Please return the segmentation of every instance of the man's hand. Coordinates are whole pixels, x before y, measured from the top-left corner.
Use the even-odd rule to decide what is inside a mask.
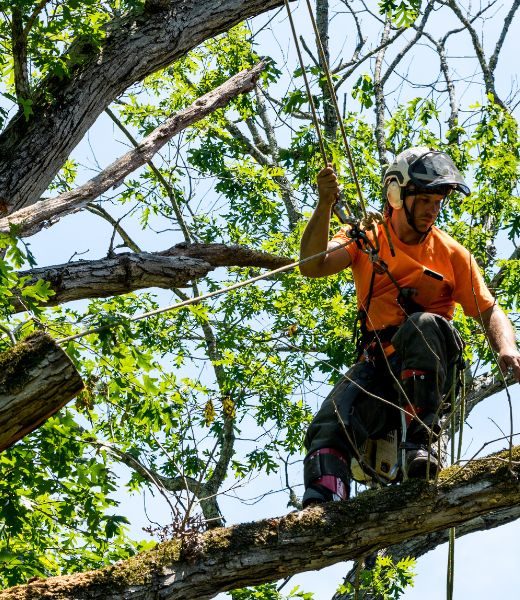
[[[325,204],[331,208],[336,201],[340,192],[339,184],[331,163],[330,163],[317,174],[317,181],[320,204]]]
[[[508,375],[508,371],[511,371],[516,380],[520,382],[520,354],[516,348],[512,348],[508,350],[503,350],[499,353],[498,357],[498,361],[500,368],[504,375]]]

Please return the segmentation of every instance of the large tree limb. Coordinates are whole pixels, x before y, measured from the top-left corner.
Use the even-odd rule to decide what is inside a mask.
[[[220,108],[226,105],[230,100],[238,95],[252,90],[264,66],[263,62],[254,67],[237,74],[221,85],[195,101],[192,105],[172,116],[141,141],[136,148],[128,152],[82,186],[53,198],[42,201],[12,213],[9,217],[0,220],[0,233],[7,233],[13,225],[17,227],[17,234],[21,236],[29,236],[34,234],[68,214],[78,211],[107,190],[118,186],[125,177],[144,164],[176,134]]]
[[[83,387],[83,381],[65,352],[48,336],[39,332],[28,337],[10,350],[0,354],[0,451],[4,450],[35,429],[80,392]]]
[[[53,306],[79,299],[106,297],[128,293],[141,289],[155,287],[166,289],[183,287],[191,281],[202,277],[215,268],[225,266],[245,266],[274,269],[290,263],[291,259],[262,252],[238,245],[210,244],[180,244],[162,252],[154,253],[124,253],[98,260],[87,261],[81,260],[69,263],[18,272],[20,277],[29,277],[28,285],[33,284],[40,280],[48,282],[54,293],[45,305]],[[12,303],[17,311],[26,310],[19,298],[13,296]]]
[[[458,525],[485,514],[517,505],[520,488],[520,447],[515,447],[513,464],[507,462],[508,452],[475,461],[464,468],[451,468],[444,471],[438,487],[419,481],[365,493],[346,503],[334,503],[254,523],[216,529],[201,535],[195,534],[183,543],[176,541],[159,544],[156,549],[103,570],[33,582],[0,593],[0,600],[17,600],[21,597],[78,600],[142,600],[159,597],[163,600],[207,599],[223,591],[274,580],[306,570],[313,570],[341,561],[360,558],[373,551],[420,535]]]
[[[419,558],[431,550],[444,543],[448,542],[449,536],[449,528],[405,541],[385,549],[380,553],[386,556],[390,556],[395,563],[404,558],[409,557]],[[487,531],[512,522],[520,517],[520,504],[485,514],[460,525],[456,529],[456,539],[478,531]],[[355,584],[357,573],[357,564],[345,576],[344,583]],[[354,600],[353,594],[339,592],[333,595],[332,600]],[[365,596],[363,600],[377,600],[372,596]]]
[[[281,5],[283,0],[221,0],[217,2],[201,2],[197,0],[166,0],[153,7],[151,2],[144,9],[113,20],[107,26],[107,35],[99,47],[80,39],[73,43],[67,52],[70,74],[68,78],[48,77],[35,92],[34,113],[28,122],[20,111],[0,137],[0,202],[4,210],[10,213],[39,200],[73,149],[102,112],[131,85],[159,69],[167,66],[207,39],[226,31],[239,22]]]

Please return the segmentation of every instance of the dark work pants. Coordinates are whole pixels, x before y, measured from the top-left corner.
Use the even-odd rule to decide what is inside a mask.
[[[356,363],[335,386],[322,405],[309,427],[304,442],[308,454],[322,448],[335,448],[349,460],[355,453],[352,446],[359,447],[369,438],[375,439],[383,437],[390,431],[400,427],[400,412],[397,408],[402,394],[399,386],[401,371],[417,369],[434,374],[435,387],[438,391],[435,410],[439,409],[443,396],[451,389],[453,372],[460,358],[462,345],[459,335],[449,322],[442,317],[429,313],[414,313],[401,326],[391,341],[396,351],[387,361],[382,355],[377,360]],[[409,398],[415,404],[422,400]]]

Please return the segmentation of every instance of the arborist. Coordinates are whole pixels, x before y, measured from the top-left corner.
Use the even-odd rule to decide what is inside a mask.
[[[325,400],[308,429],[305,440],[307,453],[304,463],[305,492],[302,505],[349,498],[352,459],[360,459],[359,450],[367,441],[383,438],[391,430],[404,430],[401,445],[405,458],[401,467],[406,477],[433,477],[442,465],[436,443],[442,418],[453,396],[457,372],[461,367],[462,340],[451,322],[456,304],[482,325],[498,358],[498,364],[503,373],[512,372],[520,382],[520,358],[512,325],[486,286],[475,260],[469,251],[434,225],[444,201],[458,192],[469,196],[470,190],[448,154],[423,147],[413,147],[399,154],[384,175],[385,222],[365,231],[355,224],[345,226],[329,241],[330,215],[340,190],[331,164],[321,170],[317,177],[319,202],[302,236],[300,258],[305,258],[349,241],[345,247],[301,266],[302,274],[309,277],[324,277],[352,267],[359,312],[358,361],[336,385]],[[401,426],[403,412],[407,418]]]

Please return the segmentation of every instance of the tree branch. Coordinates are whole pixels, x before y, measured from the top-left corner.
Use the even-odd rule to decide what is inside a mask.
[[[416,32],[415,36],[408,43],[397,55],[387,69],[385,73],[381,78],[381,84],[384,85],[397,66],[408,52],[416,43],[422,35],[429,16],[433,8],[434,4],[433,2],[428,2],[421,21],[419,25],[415,28]]]
[[[384,549],[379,554],[391,557],[393,562],[395,563],[406,557],[410,557],[418,558],[440,545],[447,542],[449,537],[449,529],[439,531],[405,541],[397,545]],[[489,530],[513,522],[520,517],[520,505],[510,507],[495,511],[489,513],[470,520],[456,527],[456,539],[478,531]],[[345,577],[344,582],[354,584],[356,576],[357,566],[354,566]],[[331,600],[353,600],[353,595],[348,593],[345,594],[335,593]]]
[[[459,525],[492,512],[517,506],[520,487],[520,447],[515,447],[513,464],[508,464],[508,452],[472,462],[467,468],[453,467],[443,472],[438,488],[423,481],[408,482],[399,486],[366,492],[348,502],[329,504],[254,523],[216,529],[201,535],[194,534],[190,540],[182,544],[176,540],[158,545],[155,550],[98,571],[37,581],[0,592],[0,600],[17,600],[21,597],[56,599],[61,596],[71,600],[123,600],[143,600],[155,594],[165,600],[208,599],[220,592],[279,579],[305,570],[321,568],[337,562],[360,558],[373,551],[417,536]]]
[[[334,69],[333,68],[333,73],[338,73],[345,68],[350,67],[341,77],[335,85],[336,91],[355,70],[364,62],[390,45],[407,30],[405,28],[401,28],[393,36],[388,38],[361,58],[355,62],[351,61],[348,63],[343,63]]]
[[[486,61],[486,58],[481,44],[476,31],[469,20],[463,15],[462,11],[458,5],[456,0],[446,0],[446,2],[451,8],[468,32],[471,38],[474,50],[482,71],[486,92],[493,95],[495,102],[505,110],[507,110],[504,104],[498,96],[495,89],[493,73]],[[500,50],[498,43],[495,52]]]
[[[386,152],[386,143],[384,127],[384,112],[385,106],[384,87],[381,76],[382,65],[386,49],[385,43],[388,39],[390,31],[390,19],[387,18],[381,39],[381,48],[377,55],[374,71],[374,88],[375,106],[376,120],[375,133],[377,149],[378,149],[379,161],[382,167],[387,163]]]
[[[141,252],[140,248],[137,245],[129,236],[120,224],[120,221],[115,219],[103,208],[101,206],[89,203],[87,206],[87,210],[92,213],[102,218],[112,225],[114,229],[121,237],[125,243],[126,246],[134,252]]]
[[[79,374],[68,356],[48,335],[39,331],[32,334],[7,351],[0,354],[0,451],[6,449],[42,424],[79,393],[83,388],[83,383]]]
[[[11,30],[15,87],[16,96],[19,104],[23,110],[22,100],[28,100],[31,94],[27,64],[27,38],[24,31],[23,22],[23,11],[16,5],[11,8],[12,19]]]
[[[446,38],[444,38],[440,41],[436,41],[428,32],[423,32],[423,35],[433,43],[437,51],[439,58],[441,69],[445,79],[447,88],[450,106],[450,115],[448,119],[448,126],[450,130],[457,126],[458,120],[458,106],[456,96],[456,89],[452,78],[450,72],[445,50],[445,44]],[[452,143],[457,144],[459,139],[459,134],[453,138]]]
[[[168,197],[178,223],[184,236],[185,241],[189,243],[192,241],[190,233],[185,221],[174,193],[172,187],[159,170],[154,164],[152,160],[148,160],[147,163],[155,176],[156,180],[162,185]],[[133,137],[129,131],[112,111],[108,107],[105,111],[112,120],[132,144],[135,148],[139,148],[139,142]]]
[[[144,164],[176,134],[220,108],[226,105],[230,100],[238,95],[252,90],[265,64],[261,63],[236,75],[220,86],[198,99],[189,107],[172,116],[141,141],[135,149],[128,152],[110,165],[90,181],[74,190],[66,192],[54,198],[42,201],[33,206],[21,209],[0,221],[0,233],[9,232],[11,225],[16,226],[18,236],[31,236],[66,215],[81,209],[110,188],[117,187],[126,176]]]
[[[262,122],[267,139],[274,166],[279,167],[279,149],[273,127],[268,115],[263,97],[263,91],[256,85],[255,91],[258,113]],[[273,178],[280,188],[282,197],[291,229],[293,229],[302,215],[298,208],[294,195],[292,184],[284,174]]]
[[[229,266],[246,266],[272,269],[290,263],[291,259],[265,253],[237,245],[229,246],[222,244],[200,244],[188,245],[182,244],[158,253],[135,252],[119,254],[99,260],[75,262],[18,272],[20,277],[29,277],[27,285],[35,284],[39,279],[48,282],[55,294],[49,298],[45,306],[54,306],[75,300],[113,296],[153,287],[168,289],[185,286],[190,282],[205,276],[216,267]],[[11,302],[17,312],[25,310],[24,303],[14,296]]]
[[[282,4],[282,0],[223,0],[217,3],[208,3],[195,0],[167,0],[161,3],[163,10],[151,10],[141,7],[122,17],[115,18],[105,27],[106,35],[99,45],[80,39],[76,40],[67,50],[62,58],[70,64],[67,77],[49,76],[33,93],[33,114],[28,121],[20,110],[0,136],[0,204],[4,205],[8,214],[40,199],[72,150],[103,111],[131,85],[180,58],[203,41],[227,30],[239,22]]]
[[[514,1],[506,18],[494,51],[489,61],[489,71],[493,74],[496,68],[498,60],[499,54],[503,45],[506,36],[515,14],[520,5],[520,0],[514,0]]]

